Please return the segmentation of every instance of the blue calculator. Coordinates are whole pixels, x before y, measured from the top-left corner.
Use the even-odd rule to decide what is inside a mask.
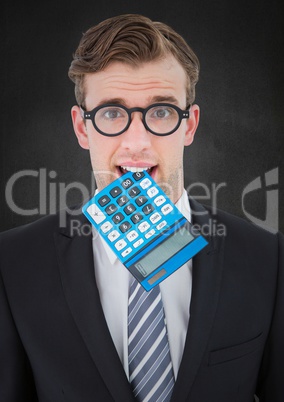
[[[151,289],[169,276],[207,245],[207,241],[199,234],[193,232],[191,224],[180,212],[168,197],[147,172],[128,172],[107,186],[84,205],[82,211],[114,252],[119,259],[147,291]]]

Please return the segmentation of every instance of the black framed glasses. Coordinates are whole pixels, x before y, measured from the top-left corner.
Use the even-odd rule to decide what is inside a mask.
[[[167,103],[156,103],[144,108],[137,107],[133,108],[128,108],[119,104],[106,104],[98,106],[91,111],[85,111],[83,107],[81,107],[82,118],[91,120],[96,130],[102,135],[111,137],[120,135],[128,129],[131,123],[131,116],[133,112],[142,112],[142,121],[146,129],[153,134],[159,136],[166,136],[171,134],[177,130],[181,123],[182,119],[188,119],[190,114],[189,110],[183,110],[175,105]]]

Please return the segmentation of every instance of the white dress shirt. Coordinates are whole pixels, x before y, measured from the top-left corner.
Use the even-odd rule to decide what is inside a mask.
[[[103,239],[98,235],[97,231],[93,228],[93,248],[95,271],[95,275],[101,302],[107,324],[115,346],[127,376],[129,376],[128,367],[128,337],[127,328],[129,283],[131,275],[124,265],[120,262],[114,253]],[[192,283],[192,264],[190,260],[166,279],[160,283],[160,287],[164,308],[166,318],[169,342],[174,372],[175,378],[177,376],[183,352],[189,319],[189,309],[191,297]],[[176,204],[181,213],[190,221],[191,216],[190,207],[186,191],[184,190],[182,196]]]

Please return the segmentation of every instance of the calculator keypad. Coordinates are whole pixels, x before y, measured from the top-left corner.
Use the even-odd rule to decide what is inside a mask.
[[[111,196],[114,198],[121,194],[122,193],[122,189],[117,186],[113,188],[110,192]]]
[[[108,206],[107,207],[105,210],[105,212],[109,215],[111,215],[116,212],[118,208],[113,204],[112,204]]]
[[[142,208],[142,212],[143,211],[145,215],[148,215],[155,210],[155,208],[152,204],[148,204],[146,205]]]
[[[150,224],[146,221],[143,222],[138,225],[138,230],[142,233],[143,233],[150,228]]]
[[[121,213],[119,212],[115,214],[112,218],[113,222],[117,224],[124,220],[124,215]]]
[[[124,196],[120,197],[117,201],[118,205],[121,206],[126,205],[129,200],[127,196]]]
[[[89,206],[87,210],[94,220],[97,225],[98,229],[109,241],[122,258],[126,258],[133,253],[135,253],[142,247],[143,247],[164,229],[175,221],[175,217],[169,218],[174,211],[174,207],[159,187],[156,187],[150,176],[144,172],[129,173],[118,179],[121,184],[116,185],[116,182],[104,189],[104,194],[97,197],[98,206],[94,203]]]
[[[141,213],[138,213],[134,214],[131,218],[132,222],[135,224],[142,220],[143,219],[143,215]]]
[[[125,221],[127,222],[122,223],[119,227],[120,231],[123,233],[127,232],[132,226],[129,222]]]
[[[110,234],[109,232],[108,239],[112,242],[114,242],[120,235],[118,231],[117,230],[113,230]]]
[[[139,235],[138,234],[135,230],[133,230],[126,235],[127,239],[131,242],[135,240]]]
[[[146,178],[142,180],[140,184],[143,190],[144,189],[145,189],[149,187],[152,183],[148,178]]]
[[[102,207],[106,205],[110,202],[110,198],[108,196],[104,196],[100,198],[99,198],[98,202]]]
[[[136,198],[135,201],[138,206],[142,206],[143,205],[148,201],[147,197],[143,196],[140,196]]]
[[[133,204],[129,204],[123,209],[126,214],[129,215],[133,213],[136,209],[136,208]]]
[[[103,233],[106,233],[110,231],[111,228],[112,230],[113,226],[111,223],[112,222],[108,222],[108,221],[106,222],[101,225],[101,229]]]
[[[137,196],[141,193],[141,190],[137,187],[132,187],[134,188],[130,188],[132,189],[128,191],[129,196],[132,198],[136,197]]]
[[[123,180],[122,183],[121,182],[123,188],[126,189],[132,186],[133,182],[132,180],[128,178],[128,179]]]
[[[165,202],[166,202],[166,201],[165,197],[161,195],[154,199],[154,204],[155,202],[156,206],[160,206],[161,205]]]

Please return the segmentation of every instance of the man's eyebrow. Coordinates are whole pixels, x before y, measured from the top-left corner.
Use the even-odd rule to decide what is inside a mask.
[[[167,103],[178,104],[178,100],[173,96],[169,95],[170,96],[155,96],[151,98],[151,103]]]
[[[98,105],[99,106],[108,104],[121,105],[125,106],[126,104],[125,105],[125,100],[124,100],[121,98],[108,98],[101,100]]]
[[[155,103],[167,103],[178,104],[178,99],[171,95],[162,95],[164,96],[159,95],[161,96],[156,96],[150,97],[148,101],[148,105]],[[98,106],[109,104],[128,106],[125,104],[128,103],[124,100],[126,99],[119,98],[105,98],[99,102]]]

